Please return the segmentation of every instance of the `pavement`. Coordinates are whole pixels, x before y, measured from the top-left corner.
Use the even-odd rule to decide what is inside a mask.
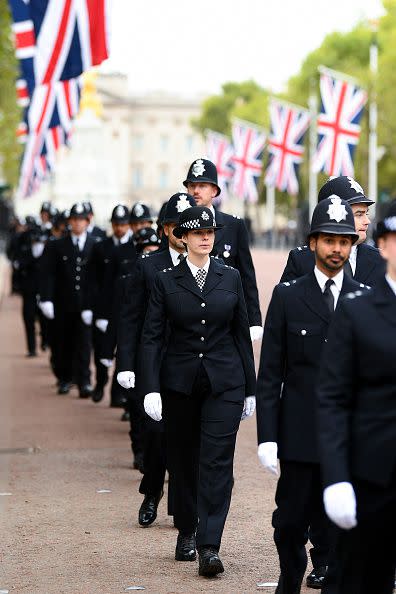
[[[197,563],[179,563],[174,560],[176,533],[171,518],[166,515],[166,497],[161,501],[157,521],[149,528],[139,528],[136,515],[143,497],[137,492],[141,476],[132,466],[127,424],[120,421],[120,409],[109,409],[109,393],[100,404],[78,398],[77,389],[66,396],[57,396],[54,378],[49,369],[47,352],[34,359],[26,359],[21,313],[21,302],[18,296],[5,296],[0,304],[0,522],[0,593],[35,594],[115,594],[140,589],[156,594],[211,592],[226,594],[276,591],[274,586],[257,587],[257,583],[275,583],[278,577],[278,561],[272,538],[271,517],[274,506],[275,478],[266,474],[257,461],[256,427],[254,419],[243,421],[239,432],[235,462],[235,486],[221,551],[226,573],[212,580],[197,577]],[[253,253],[264,316],[274,284],[278,281],[286,259],[286,253],[258,250]],[[259,343],[255,348],[256,359],[259,354]]]

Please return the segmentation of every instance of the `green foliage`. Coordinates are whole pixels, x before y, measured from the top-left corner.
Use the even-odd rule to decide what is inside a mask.
[[[7,2],[0,2],[0,169],[5,180],[11,185],[15,185],[18,179],[19,157],[21,152],[21,148],[16,139],[16,130],[21,118],[21,114],[16,102],[16,97],[15,82],[18,75],[18,64],[15,55],[11,34],[11,20]]]

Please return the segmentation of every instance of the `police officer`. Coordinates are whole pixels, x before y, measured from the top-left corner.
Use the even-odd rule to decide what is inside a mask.
[[[160,248],[161,242],[160,238],[154,229],[150,226],[141,228],[138,232],[134,234],[137,252],[140,254],[146,254],[151,253],[156,251]]]
[[[324,505],[329,518],[339,527],[337,552],[338,579],[337,594],[392,594],[396,565],[396,548],[394,534],[396,523],[396,401],[395,397],[396,375],[396,200],[390,206],[384,220],[377,224],[380,251],[386,262],[386,272],[369,294],[358,290],[347,296],[336,313],[324,352],[318,387],[319,410],[318,414],[320,455],[324,482]]]
[[[354,214],[355,226],[359,239],[353,247],[348,261],[345,266],[345,272],[358,281],[373,287],[384,272],[384,262],[381,257],[378,249],[365,243],[370,220],[368,215],[369,207],[375,202],[366,196],[362,188],[353,178],[346,176],[341,176],[329,180],[323,185],[318,194],[318,202],[334,194],[347,201],[351,207]],[[290,251],[287,263],[281,278],[281,282],[293,280],[311,271],[314,266],[314,256],[308,246],[300,246]]]
[[[164,417],[167,440],[167,452],[170,475],[174,484],[174,523],[179,532],[175,555],[176,560],[191,561],[195,559],[197,544],[199,556],[199,575],[212,576],[225,571],[219,555],[222,534],[231,498],[235,440],[242,414],[251,415],[254,410],[255,376],[253,354],[247,314],[239,272],[208,257],[214,246],[216,223],[211,208],[196,206],[181,212],[179,225],[172,232],[187,245],[188,256],[179,265],[159,273],[154,282],[144,325],[142,339],[144,364],[141,371],[145,395],[144,406],[146,413],[157,422]]]
[[[80,397],[85,398],[92,394],[89,369],[91,344],[92,304],[92,282],[88,275],[87,264],[96,239],[87,233],[88,215],[82,203],[75,203],[70,212],[70,235],[47,244],[48,252],[41,270],[40,294],[42,311],[48,319],[55,319],[55,333],[60,339],[58,345],[59,350],[57,360],[59,377],[58,394],[65,394],[69,392],[73,381],[78,384]]]
[[[104,336],[106,332],[111,314],[111,310],[108,297],[109,283],[111,283],[111,289],[114,289],[114,278],[110,278],[109,270],[113,264],[116,252],[120,246],[129,241],[132,234],[129,225],[129,210],[125,205],[119,204],[113,208],[110,221],[112,226],[113,235],[95,244],[93,248],[89,263],[91,270],[91,277],[94,284],[93,291],[94,296],[93,307],[94,324],[93,329],[93,338],[94,356],[96,371],[96,382],[92,398],[95,403],[103,399],[104,388],[108,380],[108,368],[100,362],[102,356]]]
[[[150,227],[153,222],[153,217],[151,213],[150,209],[147,205],[140,202],[137,202],[131,207],[130,222],[131,229],[134,235],[135,234],[144,227]]]
[[[277,508],[273,514],[274,538],[279,555],[281,574],[276,594],[299,594],[307,562],[306,550],[307,531],[313,519],[320,525],[325,525],[321,493],[321,483],[315,419],[315,391],[322,347],[326,340],[329,324],[340,297],[356,289],[363,290],[357,282],[344,274],[343,267],[350,254],[352,245],[358,240],[351,207],[336,195],[320,202],[314,210],[308,242],[316,261],[314,270],[297,280],[280,284],[275,287],[266,317],[257,386],[257,399],[258,455],[263,466],[276,475],[279,456],[281,471],[276,493]],[[330,542],[327,537],[327,554]]]
[[[207,159],[197,159],[191,164],[186,178],[183,183],[198,205],[208,207],[212,212],[221,228],[217,231],[212,255],[218,256],[227,264],[238,269],[240,273],[245,297],[249,320],[251,336],[252,340],[259,340],[262,336],[262,321],[255,272],[250,251],[248,235],[244,222],[239,218],[214,209],[213,201],[221,192],[217,179],[217,170],[215,165]]]
[[[117,345],[117,366],[120,371],[117,377],[120,384],[127,389],[132,387],[134,372],[138,366],[139,346],[141,331],[155,277],[161,270],[178,265],[186,255],[185,246],[181,239],[176,237],[173,232],[178,223],[181,213],[195,205],[195,201],[190,195],[183,193],[177,193],[168,200],[162,219],[163,232],[168,239],[167,248],[149,256],[144,256],[137,261],[136,274],[130,276],[125,291],[125,297],[121,305]],[[163,491],[166,468],[166,445],[164,437],[163,423],[157,423],[147,416],[145,422],[144,461],[143,465],[144,475],[140,485],[139,492],[145,496],[139,511],[138,519],[140,526],[148,526],[154,522],[157,516],[158,505],[163,495]],[[138,394],[140,391],[140,377],[137,381]]]
[[[91,235],[97,240],[103,240],[106,238],[106,234],[105,230],[95,225],[93,221],[94,213],[92,205],[90,201],[84,201],[83,204],[85,210],[86,210],[88,217],[88,221],[89,221],[87,229],[87,233]]]

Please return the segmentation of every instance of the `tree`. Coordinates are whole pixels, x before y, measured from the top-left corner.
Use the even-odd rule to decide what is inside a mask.
[[[5,180],[10,185],[15,186],[18,178],[19,160],[21,148],[16,139],[16,133],[17,127],[21,119],[21,114],[16,101],[16,91],[15,84],[18,74],[18,65],[12,40],[11,29],[11,19],[7,2],[1,2],[0,5],[0,169]]]

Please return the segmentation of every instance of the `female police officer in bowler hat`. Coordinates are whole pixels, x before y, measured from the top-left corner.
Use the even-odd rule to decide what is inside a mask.
[[[145,392],[144,406],[147,414],[156,421],[164,418],[167,437],[168,466],[174,486],[174,522],[179,531],[175,557],[177,561],[195,561],[197,547],[199,555],[199,574],[209,577],[224,571],[218,552],[231,497],[235,441],[241,417],[252,416],[255,406],[255,370],[246,309],[239,272],[208,256],[213,248],[216,224],[212,211],[205,207],[192,207],[182,212],[174,234],[185,242],[189,256],[177,266],[158,273],[153,287],[143,330],[143,384]]]

